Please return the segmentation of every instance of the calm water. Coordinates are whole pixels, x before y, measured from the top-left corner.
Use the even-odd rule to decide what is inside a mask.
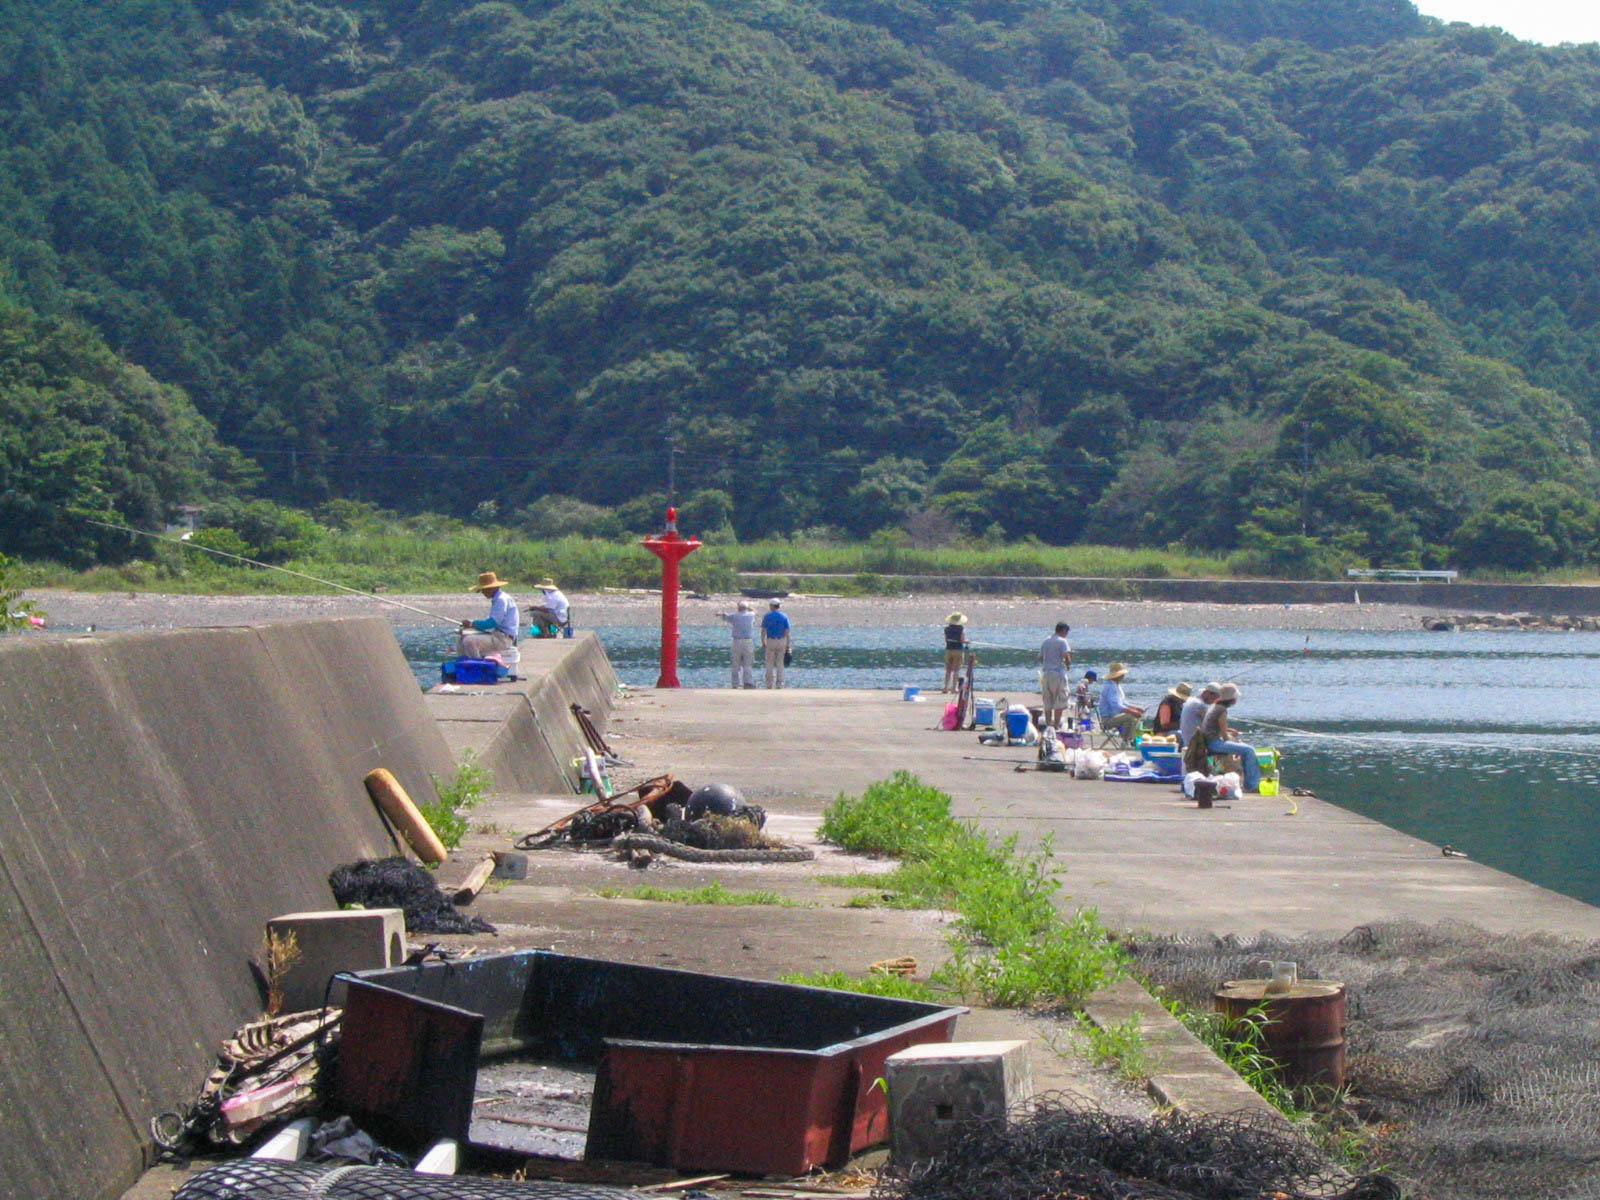
[[[1600,812],[1600,697],[1595,687],[1600,635],[1513,632],[1451,634],[1175,629],[1075,629],[1076,669],[1123,660],[1134,666],[1127,688],[1131,701],[1152,706],[1170,681],[1237,678],[1244,693],[1235,723],[1255,745],[1277,745],[1285,754],[1285,782],[1435,843],[1455,845],[1481,861],[1593,904],[1600,904],[1596,819]],[[806,627],[798,624],[793,687],[937,689],[942,671],[938,631],[917,627]],[[987,627],[971,635],[998,646],[979,646],[978,695],[1017,697],[1036,692],[1035,655],[1043,630]],[[728,633],[720,626],[685,629],[680,648],[680,678],[686,687],[726,686]],[[658,631],[632,625],[597,629],[620,676],[631,684],[652,685],[657,675]],[[434,683],[444,641],[435,629],[401,630],[401,640],[421,681]],[[1252,721],[1294,727],[1298,733],[1252,725]]]

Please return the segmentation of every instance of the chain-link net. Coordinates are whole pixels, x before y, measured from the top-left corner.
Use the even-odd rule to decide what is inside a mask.
[[[911,1169],[886,1172],[873,1195],[880,1200],[1397,1200],[1402,1194],[1391,1179],[1377,1174],[1355,1179],[1330,1164],[1318,1150],[1280,1121],[1261,1115],[1210,1117],[1175,1111],[1153,1119],[1110,1114],[1052,1096],[1036,1100],[1008,1124],[973,1122],[957,1128],[944,1153]]]
[[[391,1167],[346,1166],[248,1159],[216,1166],[189,1179],[174,1195],[174,1200],[612,1200],[636,1194],[621,1188],[542,1181],[526,1182],[419,1174]]]
[[[495,928],[483,919],[460,912],[442,892],[431,874],[418,864],[400,856],[377,860],[362,860],[336,867],[329,876],[329,886],[340,907],[399,908],[403,910],[407,932],[450,934],[493,933]]]
[[[1295,960],[1301,978],[1335,979],[1346,984],[1348,1003],[1346,1105],[1378,1138],[1379,1151],[1428,1200],[1600,1200],[1600,947],[1541,935],[1495,935],[1467,925],[1394,922],[1359,927],[1340,939],[1168,937],[1143,939],[1132,946],[1142,977],[1198,1009],[1211,1010],[1213,990],[1225,980],[1261,976],[1263,960]]]

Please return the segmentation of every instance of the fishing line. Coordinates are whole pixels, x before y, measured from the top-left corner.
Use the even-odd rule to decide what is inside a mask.
[[[1249,718],[1233,719],[1230,713],[1230,722],[1294,734],[1308,738],[1390,746],[1423,744],[1430,747],[1466,748],[1502,751],[1515,748],[1496,744],[1462,740],[1446,740],[1411,736],[1376,734],[1362,735],[1321,732]],[[1541,747],[1524,751],[1541,754],[1552,754],[1591,759],[1600,759],[1600,752],[1591,751]]]
[[[459,627],[461,623],[455,619],[435,613],[377,594],[344,585],[305,573],[215,549],[197,543],[86,517],[80,517],[85,523],[109,529],[144,537],[228,559],[279,572],[393,606]]]

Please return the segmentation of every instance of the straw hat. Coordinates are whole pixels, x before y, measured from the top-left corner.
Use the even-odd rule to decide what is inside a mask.
[[[1230,682],[1222,685],[1219,691],[1219,702],[1224,703],[1236,702],[1240,697],[1240,690],[1236,684]]]
[[[1189,698],[1193,693],[1193,689],[1191,684],[1186,682],[1181,682],[1172,689],[1175,696],[1185,699]]]
[[[958,612],[952,612],[947,618],[947,624],[954,625],[965,625],[968,620],[965,614]]]
[[[506,586],[505,582],[499,579],[494,571],[480,573],[477,584],[469,588],[469,591],[483,592],[488,590],[502,588]]]
[[[1118,662],[1111,663],[1107,673],[1106,678],[1112,681],[1120,680],[1126,676],[1128,672],[1128,668],[1124,663]]]
[[[544,576],[535,586],[541,590],[557,590],[557,585],[551,576]]]

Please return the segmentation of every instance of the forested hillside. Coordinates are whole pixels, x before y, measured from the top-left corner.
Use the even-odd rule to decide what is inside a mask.
[[[704,524],[741,538],[829,527],[853,537],[909,522],[925,537],[949,533],[1243,551],[1264,570],[1311,570],[1346,561],[1545,567],[1596,559],[1600,534],[1591,433],[1600,405],[1600,47],[1535,48],[1490,30],[1439,25],[1402,0],[563,0],[302,3],[295,0],[0,1],[0,552],[103,557],[109,544],[60,515],[75,506],[147,523],[176,503],[258,493],[306,509],[340,497],[505,522],[536,532],[617,531],[657,508],[674,447],[677,485]]]

